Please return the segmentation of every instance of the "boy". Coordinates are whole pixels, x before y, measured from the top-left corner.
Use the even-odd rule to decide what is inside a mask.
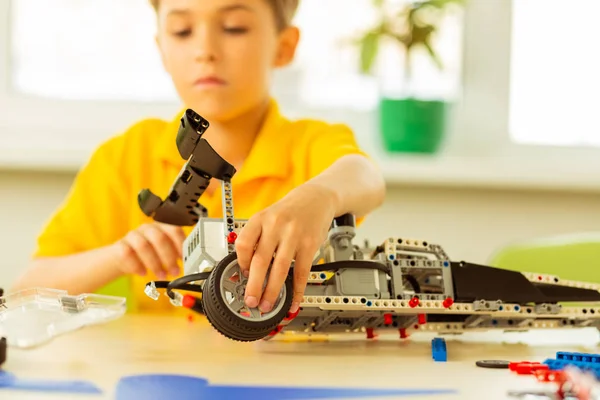
[[[214,149],[239,171],[232,180],[236,217],[250,220],[235,242],[239,263],[248,279],[245,303],[266,313],[271,308],[287,274],[291,261],[295,259],[293,313],[297,309],[302,298],[314,254],[325,238],[333,217],[350,212],[360,219],[384,202],[385,186],[381,174],[357,146],[351,131],[344,126],[309,120],[290,121],[281,116],[268,91],[272,69],[285,66],[292,61],[299,38],[298,29],[290,24],[298,0],[154,0],[158,26],[156,39],[163,63],[184,103],[209,121],[212,125],[204,136]],[[149,188],[164,197],[185,161],[177,152],[175,138],[181,113],[171,121],[144,120],[100,146],[78,175],[68,196],[40,236],[33,263],[12,289],[38,286],[63,289],[73,293],[94,291],[122,276],[132,275],[132,290],[140,294],[139,310],[170,307],[168,302],[144,301],[143,288],[147,281],[178,276],[182,243],[190,230],[157,223],[144,216],[136,203],[139,189]],[[199,200],[211,217],[221,218],[219,183],[214,179]],[[267,286],[262,290],[267,268],[275,252],[276,256]]]

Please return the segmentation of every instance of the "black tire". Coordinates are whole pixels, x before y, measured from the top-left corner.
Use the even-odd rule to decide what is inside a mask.
[[[276,328],[286,316],[291,306],[293,295],[293,277],[290,272],[285,282],[285,290],[282,307],[276,314],[267,320],[253,321],[245,319],[231,310],[226,304],[221,294],[220,282],[226,267],[237,259],[237,254],[233,251],[219,262],[203,285],[203,290],[202,301],[205,314],[207,319],[214,328],[226,337],[233,340],[245,342],[256,341],[264,338]]]

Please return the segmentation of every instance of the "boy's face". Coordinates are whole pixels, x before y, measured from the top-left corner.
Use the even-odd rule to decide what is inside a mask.
[[[179,94],[187,107],[192,108],[209,120],[223,121],[241,114],[268,98],[271,70],[275,67],[283,66],[292,61],[298,39],[298,31],[294,28],[289,28],[281,32],[277,30],[273,12],[266,0],[161,0],[158,12],[157,41],[165,68],[170,75]]]

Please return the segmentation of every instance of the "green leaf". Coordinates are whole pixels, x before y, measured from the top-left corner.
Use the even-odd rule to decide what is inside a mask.
[[[465,0],[428,0],[421,3],[420,2],[420,7],[425,7],[429,6],[434,7],[440,9],[442,9],[450,4],[463,5],[465,4]]]
[[[368,32],[363,38],[361,42],[360,49],[360,66],[361,72],[366,73],[370,72],[374,61],[376,57],[378,50],[379,35],[374,32]]]
[[[439,69],[442,70],[443,68],[443,64],[442,62],[433,49],[428,41],[427,41],[423,43],[423,45],[426,49],[434,62]]]

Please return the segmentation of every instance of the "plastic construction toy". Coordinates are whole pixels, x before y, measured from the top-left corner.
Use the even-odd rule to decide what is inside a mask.
[[[555,276],[516,272],[462,261],[452,261],[439,245],[420,240],[392,237],[371,249],[366,242],[362,247],[353,243],[355,236],[355,218],[351,215],[341,215],[332,222],[328,237],[315,257],[300,311],[293,316],[289,312],[292,296],[293,264],[273,310],[265,314],[244,305],[245,278],[240,273],[235,251],[235,239],[247,221],[235,219],[234,214],[231,180],[236,172],[234,167],[218,155],[202,136],[210,123],[192,110],[187,110],[182,117],[176,140],[177,148],[185,163],[165,199],[144,188],[138,195],[140,210],[157,221],[174,225],[195,227],[183,244],[184,276],[174,280],[149,282],[146,286],[146,294],[156,300],[162,287],[175,306],[183,306],[204,314],[217,331],[229,338],[241,341],[268,339],[281,332],[314,333],[365,332],[372,338],[375,330],[398,330],[402,339],[410,333],[424,331],[455,334],[470,331],[495,329],[517,331],[534,329],[600,327],[600,306],[592,304],[600,301],[599,285],[563,280]],[[223,218],[210,218],[198,200],[213,177],[222,182]],[[563,307],[569,303],[591,303],[587,306]],[[184,295],[180,291],[197,292],[202,296]]]

